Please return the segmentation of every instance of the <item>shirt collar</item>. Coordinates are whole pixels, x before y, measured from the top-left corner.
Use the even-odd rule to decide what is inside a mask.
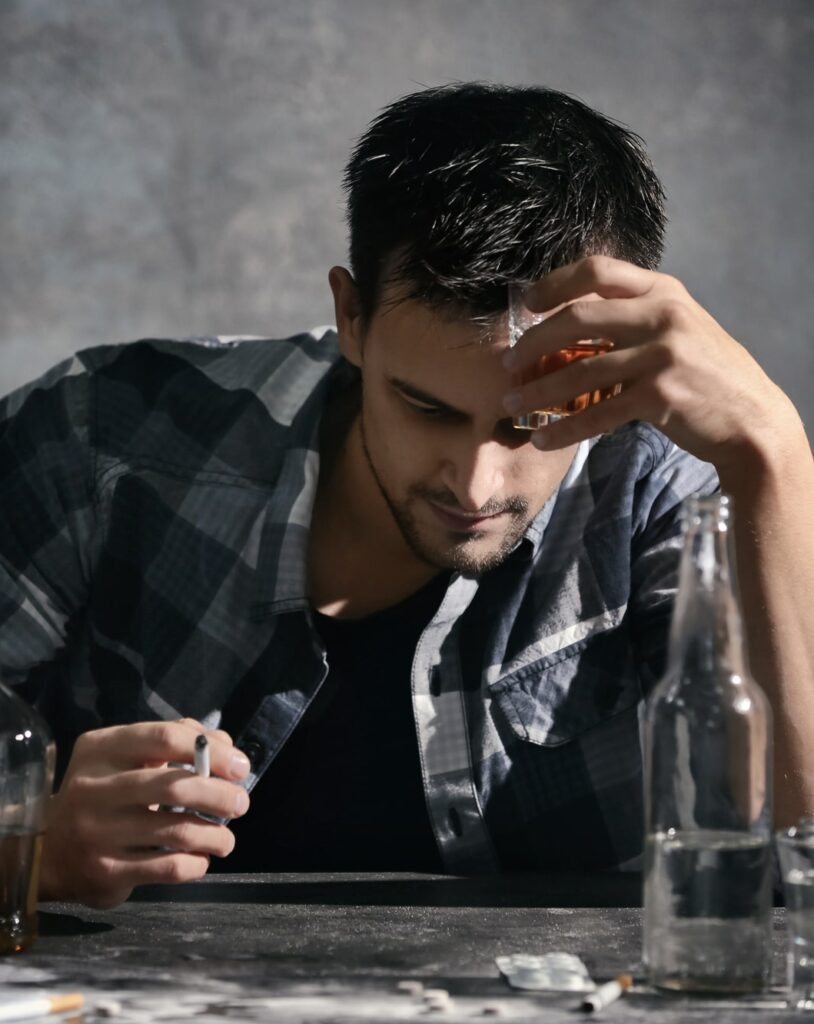
[[[582,475],[591,449],[599,437],[586,440],[579,443],[567,471],[560,483],[528,526],[514,550],[520,552],[530,559],[536,558],[542,545],[547,527],[553,513],[554,508],[564,491],[568,490]]]
[[[307,567],[308,538],[320,467],[319,438],[322,413],[329,395],[335,389],[348,387],[358,380],[358,370],[338,355],[328,373],[321,376],[305,403],[296,434],[283,457],[280,474],[267,504],[257,563],[258,585],[252,617],[263,618],[269,615],[308,608]],[[582,474],[592,446],[599,437],[580,442],[561,482],[528,526],[509,557],[520,554],[532,560],[538,555],[555,506],[560,497]]]
[[[256,561],[257,585],[252,611],[252,618],[261,619],[273,614],[308,608],[307,565],[308,541],[320,467],[319,443],[323,409],[333,388],[344,386],[348,365],[337,352],[334,335],[326,362],[314,372],[312,386],[288,432],[288,439],[280,460],[280,469],[267,501],[262,522],[257,524],[259,537]]]

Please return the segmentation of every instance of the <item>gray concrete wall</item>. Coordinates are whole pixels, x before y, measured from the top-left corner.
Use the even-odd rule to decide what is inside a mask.
[[[332,320],[326,269],[346,258],[340,174],[351,142],[385,101],[418,87],[469,78],[550,85],[575,94],[642,133],[667,186],[671,221],[666,269],[678,275],[795,399],[810,427],[814,426],[812,316],[812,110],[814,106],[814,4],[808,0],[71,0],[0,0],[0,391],[6,392],[81,346],[140,336],[238,332],[278,335]]]

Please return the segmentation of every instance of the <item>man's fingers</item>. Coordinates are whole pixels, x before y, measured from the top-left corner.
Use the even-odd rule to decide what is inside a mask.
[[[249,760],[234,748],[230,736],[221,730],[208,730],[193,719],[170,722],[145,722],[90,731],[77,738],[63,782],[51,799],[42,862],[42,891],[52,898],[78,899],[91,906],[113,906],[125,899],[134,885],[150,881],[184,881],[204,875],[210,855],[226,856],[235,842],[229,830],[217,823],[204,821],[192,814],[160,811],[161,806],[176,806],[218,819],[232,819],[246,812],[249,804],[248,793],[236,782],[249,772]],[[169,763],[193,764],[196,737],[202,733],[208,735],[213,775],[204,778],[185,768],[169,768]],[[180,852],[164,853],[163,846]]]
[[[119,774],[117,778],[121,802],[127,801],[132,806],[146,807],[154,804],[182,807],[219,818],[234,818],[245,814],[249,805],[249,797],[245,790],[234,783],[216,777],[202,778],[183,769],[143,769]]]
[[[611,397],[592,407],[551,424],[532,434],[531,441],[540,450],[555,450],[568,447],[588,438],[611,433],[620,426],[633,420],[641,418],[641,402],[635,388],[629,391],[623,390],[619,395]]]
[[[134,853],[158,853],[168,849],[175,851],[224,857],[231,853],[235,844],[234,834],[225,826],[205,821],[191,814],[159,810],[151,811],[145,810],[137,812],[131,811],[103,821],[98,824],[94,839],[95,850],[107,852],[99,857],[107,861],[130,857]]]
[[[239,779],[247,775],[250,767],[248,758],[234,747],[228,734],[220,730],[206,730],[200,723],[189,718],[178,721],[146,722],[91,731],[80,736],[75,746],[75,755],[101,768],[104,764],[120,771],[146,764],[154,765],[169,762],[192,763],[194,759],[194,746],[197,735],[204,732],[210,740],[210,759],[212,773],[227,778]]]
[[[54,898],[77,900],[91,907],[102,909],[114,907],[127,899],[135,886],[152,883],[183,883],[201,878],[209,868],[210,858],[207,853],[155,849],[151,850],[131,849],[85,856],[73,875],[69,885]]]
[[[105,884],[107,888],[131,888],[137,885],[155,883],[182,883],[199,879],[205,875],[211,860],[207,854],[169,851],[151,851],[133,850],[123,852],[115,857],[106,859],[104,863]]]
[[[575,301],[547,319],[527,330],[514,348],[508,349],[503,358],[504,366],[513,371],[522,370],[532,365],[540,358],[581,342],[599,339],[612,342],[616,349],[634,347],[650,340],[669,327],[666,321],[668,314],[663,306],[646,300],[606,299],[601,301]]]
[[[504,400],[506,411],[512,415],[527,413],[535,410],[561,406],[578,396],[597,391],[610,391],[616,385],[625,385],[646,374],[655,361],[649,350],[640,348],[610,352],[590,358],[586,358],[554,370],[544,372],[541,376],[515,388]]]
[[[660,274],[611,257],[598,255],[588,257],[553,271],[530,287],[525,294],[524,299],[529,309],[542,312],[590,293],[595,293],[604,298],[627,298],[645,295],[658,284],[672,279]]]
[[[204,778],[183,769],[159,768],[145,768],[121,772],[101,778],[76,779],[71,785],[84,789],[80,795],[84,804],[94,809],[98,817],[116,813],[118,809],[147,808],[153,805],[179,806],[216,817],[229,819],[243,815],[249,807],[249,797],[245,790],[235,783],[214,777]]]
[[[211,855],[225,857],[233,850],[235,842],[234,834],[226,826],[204,821],[195,815],[161,810],[152,811],[144,810],[130,811],[100,822],[95,838],[97,848],[110,851],[112,856],[132,852],[157,851],[163,847],[176,851]]]
[[[210,855],[224,857],[231,853],[235,845],[235,837],[231,830],[225,826],[204,821],[193,815],[158,810],[154,812],[148,812],[151,835],[156,841],[154,845],[165,847],[175,851]],[[134,835],[134,847],[145,847],[143,831],[141,836]],[[157,819],[156,825],[149,819]]]
[[[203,731],[211,741],[213,738],[223,742],[228,745],[233,745],[233,740],[229,733],[221,729],[208,729]]]

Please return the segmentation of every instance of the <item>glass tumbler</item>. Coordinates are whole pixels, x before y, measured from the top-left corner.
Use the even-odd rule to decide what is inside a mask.
[[[790,1006],[797,1009],[814,1010],[814,819],[802,819],[799,824],[775,833],[785,899],[788,941],[787,962],[787,975],[790,992]]]
[[[577,361],[598,356],[612,350],[614,346],[611,340],[595,339],[576,342],[559,351],[542,356],[538,361],[513,377],[513,384],[517,386],[525,384]],[[513,426],[517,429],[534,430],[588,408],[621,392],[621,384],[615,384],[609,387],[598,389],[575,396],[561,403],[513,417]],[[511,284],[509,288],[508,319],[508,338],[510,347],[514,347],[525,332],[548,317],[550,313],[531,312],[523,299],[529,286],[521,284]]]

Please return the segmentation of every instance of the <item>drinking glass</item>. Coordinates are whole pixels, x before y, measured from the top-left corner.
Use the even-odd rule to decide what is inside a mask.
[[[513,385],[520,386],[579,360],[595,357],[613,349],[613,342],[605,339],[595,339],[576,342],[559,351],[542,356],[535,363],[513,376]],[[578,395],[559,404],[554,404],[538,410],[513,417],[513,426],[517,429],[534,430],[586,409],[621,392],[621,384],[614,385]],[[510,347],[514,347],[524,332],[545,319],[550,313],[531,312],[525,304],[524,297],[528,285],[512,284],[509,288],[508,319],[508,335]]]
[[[776,839],[785,899],[788,941],[787,974],[790,993],[790,1006],[797,1009],[814,1010],[814,819],[802,819],[798,825],[776,833]]]

